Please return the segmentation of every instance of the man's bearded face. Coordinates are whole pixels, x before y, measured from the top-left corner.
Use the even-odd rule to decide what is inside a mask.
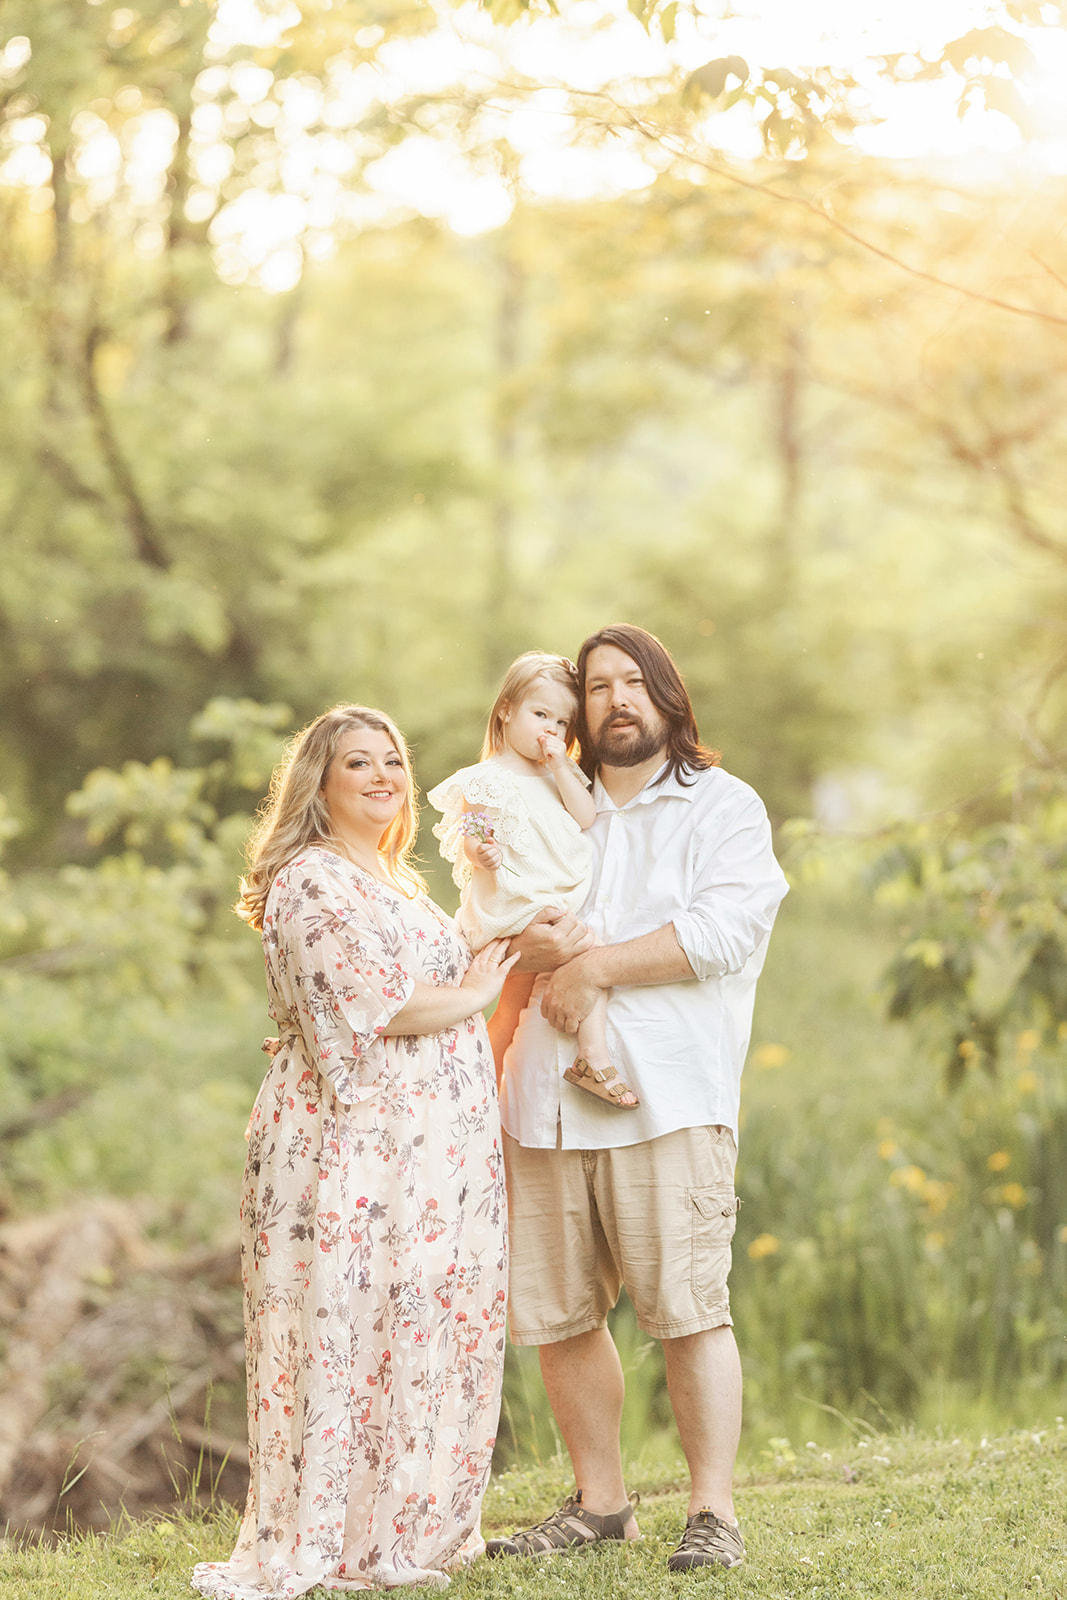
[[[659,754],[666,755],[668,724],[650,698],[639,665],[615,646],[599,646],[591,652],[586,664],[586,721],[596,763],[616,767],[634,767],[649,761]]]

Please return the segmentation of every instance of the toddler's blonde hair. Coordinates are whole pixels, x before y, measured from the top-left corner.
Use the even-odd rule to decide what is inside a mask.
[[[576,759],[579,751],[576,730],[579,700],[577,667],[566,658],[547,652],[529,651],[517,658],[508,670],[489,717],[480,758],[483,762],[505,751],[504,721],[508,712],[523,701],[538,680],[545,679],[567,690],[573,698],[574,710],[568,724],[566,739],[568,755]]]

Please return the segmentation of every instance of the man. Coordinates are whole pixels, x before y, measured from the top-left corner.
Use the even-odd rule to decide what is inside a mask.
[[[741,1071],[750,1035],[755,986],[786,881],[773,856],[765,808],[751,788],[717,767],[718,755],[701,745],[688,695],[666,647],[641,628],[617,624],[590,637],[578,656],[582,756],[595,771],[594,880],[581,920],[550,912],[519,937],[520,968],[545,973],[506,1053],[501,1102],[511,1221],[510,1331],[514,1344],[538,1344],[547,1393],[574,1467],[577,1493],[539,1526],[488,1543],[490,1555],[539,1554],[602,1540],[637,1538],[636,1516],[623,1482],[619,1437],[624,1388],[621,1366],[605,1320],[625,1284],[643,1331],[663,1342],[669,1394],[692,1480],[687,1526],[667,1565],[674,1571],[737,1565],[745,1553],[731,1495],[741,1416],[740,1364],[729,1312],[727,1280],[737,1204],[733,1185]],[[613,1064],[641,1101],[636,1110],[615,1107],[561,1080],[575,1054],[573,1033],[601,990],[609,991],[608,1025]]]

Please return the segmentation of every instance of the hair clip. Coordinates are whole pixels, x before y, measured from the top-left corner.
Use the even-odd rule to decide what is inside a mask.
[[[576,678],[579,676],[577,666],[568,658],[564,657],[560,657],[563,665],[568,672]]]

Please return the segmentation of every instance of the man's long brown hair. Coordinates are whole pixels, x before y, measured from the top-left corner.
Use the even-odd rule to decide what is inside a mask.
[[[636,625],[616,624],[602,629],[584,641],[577,660],[579,687],[578,734],[581,745],[583,770],[592,779],[596,768],[585,711],[586,668],[590,653],[600,646],[613,646],[631,658],[640,669],[650,699],[667,723],[667,768],[657,781],[663,782],[669,775],[684,784],[688,774],[719,765],[721,753],[701,743],[692,706],[682,678],[668,650],[657,637]]]

